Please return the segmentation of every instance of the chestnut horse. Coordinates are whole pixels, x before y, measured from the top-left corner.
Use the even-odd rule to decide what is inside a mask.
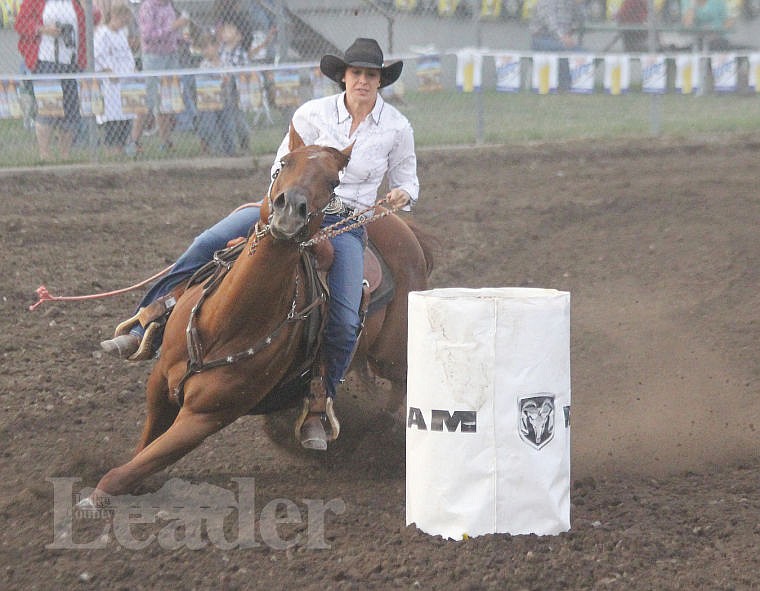
[[[305,328],[301,318],[314,303],[307,300],[301,261],[303,242],[319,232],[324,212],[339,181],[339,173],[347,165],[352,146],[342,151],[330,147],[306,146],[291,126],[289,151],[261,209],[261,224],[269,219],[269,226],[253,230],[242,253],[212,293],[203,296],[203,285],[190,286],[180,297],[166,325],[161,354],[147,382],[147,418],[133,458],[126,463],[109,471],[98,483],[95,493],[117,495],[131,492],[144,478],[161,470],[183,457],[209,436],[251,411],[282,381],[304,348],[300,342]],[[425,289],[432,264],[429,249],[410,223],[391,213],[366,226],[369,234],[391,271],[396,285],[393,300],[367,318],[353,365],[368,363],[375,374],[391,382],[388,411],[398,410],[406,394],[407,292]],[[216,360],[239,356],[235,363],[221,364],[206,371],[192,372],[194,358]],[[190,331],[196,334],[195,340],[187,337]]]

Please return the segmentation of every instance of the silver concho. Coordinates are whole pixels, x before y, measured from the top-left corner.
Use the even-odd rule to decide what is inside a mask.
[[[330,214],[337,214],[343,210],[344,206],[342,200],[337,196],[333,196],[332,198],[325,208],[323,213]]]

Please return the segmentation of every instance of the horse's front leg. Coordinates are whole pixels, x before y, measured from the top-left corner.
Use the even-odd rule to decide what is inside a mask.
[[[194,413],[185,407],[180,410],[174,423],[161,435],[140,451],[126,464],[112,469],[99,481],[92,497],[104,494],[111,495],[119,495],[129,493],[145,478],[165,468],[183,457],[196,447],[207,437],[234,421],[240,414],[222,413]]]
[[[146,389],[146,419],[141,436],[134,453],[137,454],[170,428],[177,416],[180,409],[178,405],[169,400],[168,393],[168,384],[164,373],[156,366],[149,377]]]

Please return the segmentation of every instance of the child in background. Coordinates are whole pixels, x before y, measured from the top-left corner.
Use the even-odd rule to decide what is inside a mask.
[[[202,143],[203,151],[215,155],[221,154],[234,155],[237,139],[236,123],[228,103],[230,99],[229,83],[229,75],[223,75],[221,104],[219,110],[210,110],[200,109],[197,118],[197,131]],[[220,44],[214,35],[204,34],[199,37],[197,44],[202,56],[202,60],[199,65],[200,70],[217,70],[224,67],[220,54]]]
[[[235,22],[224,22],[219,32],[221,44],[220,49],[220,58],[225,67],[240,67],[250,65],[249,48],[245,47],[243,36],[239,27]],[[246,150],[249,145],[250,130],[244,114],[239,105],[239,95],[234,77],[230,76],[227,93],[228,97],[225,102],[225,107],[228,111],[228,115],[234,120],[237,137],[235,143]]]
[[[133,17],[131,10],[126,4],[116,4],[111,10],[108,22],[97,29],[93,40],[94,46],[95,68],[96,72],[111,72],[122,75],[133,74],[136,70],[134,56],[128,41],[128,26]],[[102,81],[102,90],[104,101],[104,113],[98,116],[97,120],[104,130],[104,141],[112,153],[123,151],[130,156],[136,155],[140,148],[139,139],[142,133],[142,117],[124,113],[122,109],[120,82],[118,78],[109,78]]]

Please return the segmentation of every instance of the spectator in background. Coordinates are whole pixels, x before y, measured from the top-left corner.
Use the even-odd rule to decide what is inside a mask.
[[[684,26],[705,29],[712,32],[705,35],[703,43],[706,49],[714,51],[722,51],[730,49],[731,45],[725,35],[725,30],[733,25],[733,20],[729,15],[728,9],[725,0],[682,0],[681,5],[682,22]]]
[[[128,27],[133,18],[131,10],[126,4],[116,4],[109,9],[106,24],[97,28],[94,37],[95,72],[110,72],[122,75],[132,74],[136,71],[135,60],[128,39]],[[118,152],[122,150],[129,156],[135,156],[140,148],[139,140],[142,133],[142,117],[123,113],[121,101],[121,86],[118,78],[109,78],[102,81],[104,104],[104,113],[96,118],[104,130],[104,142],[109,149]]]
[[[277,29],[271,11],[264,7],[262,3],[256,0],[252,0],[249,5],[250,16],[253,27],[252,43],[249,50],[249,57],[252,64],[258,65],[271,64],[275,62],[277,54]],[[262,83],[262,99],[264,106],[262,111],[271,123],[269,112],[270,106],[274,104],[274,91],[273,70],[259,72]]]
[[[83,8],[77,0],[23,0],[15,24],[15,29],[19,35],[18,48],[29,71],[37,74],[74,73],[82,71],[86,66],[85,17]],[[77,81],[73,79],[62,79],[61,83],[64,117],[37,117],[35,127],[40,158],[48,161],[51,157],[50,147],[54,129],[58,131],[59,154],[62,158],[67,159],[72,143],[80,122],[80,111]]]
[[[226,67],[241,67],[249,65],[247,46],[241,32],[233,22],[228,22],[222,26],[220,36],[221,40],[220,51],[221,63]],[[250,128],[244,114],[239,105],[239,93],[234,76],[229,76],[225,90],[225,110],[230,118],[235,122],[237,144],[243,149],[248,149],[250,141]]]
[[[583,51],[579,38],[584,22],[584,0],[538,0],[530,23],[531,43],[533,51],[550,52]],[[567,90],[571,84],[571,78],[569,66],[567,59],[560,59],[559,63],[558,82],[560,90]]]
[[[128,7],[132,16],[129,20],[127,27],[127,36],[131,50],[135,57],[136,65],[140,57],[140,35],[133,8],[133,3],[128,0],[93,0],[93,7],[102,14],[102,23],[108,23],[112,11],[114,7],[121,5]]]
[[[142,65],[144,71],[171,70],[179,67],[178,54],[183,35],[182,31],[184,27],[189,25],[190,21],[186,14],[178,15],[171,0],[145,0],[139,10],[139,25],[142,41]],[[159,89],[158,77],[148,77],[147,82],[147,107],[154,112],[162,151],[169,151],[172,147],[170,136],[174,121],[174,115],[160,112]]]
[[[531,43],[533,51],[559,51],[580,50],[581,46],[578,35],[582,28],[584,20],[584,5],[583,0],[538,0],[530,23]]]
[[[212,10],[212,19],[219,34],[224,24],[231,23],[236,26],[241,36],[241,44],[248,53],[249,60],[270,63],[274,61],[276,50],[273,42],[276,35],[276,28],[273,20],[268,10],[255,0],[215,0]]]
[[[241,0],[215,0],[212,11],[217,37],[220,42],[221,59],[224,66],[233,67],[245,66],[250,64],[250,52],[254,38],[253,22],[248,3]],[[248,150],[250,143],[250,127],[245,114],[240,108],[235,107],[235,117],[239,147],[244,150]],[[233,80],[232,88],[233,94],[237,97],[237,91]]]
[[[214,154],[235,155],[238,141],[238,135],[236,115],[237,107],[237,98],[232,92],[230,75],[224,75],[222,81],[222,104],[219,110],[202,110],[198,112],[197,121],[197,131],[205,151]],[[203,57],[199,67],[203,70],[212,70],[224,67],[220,50],[221,45],[215,35],[207,34],[200,37],[197,45]]]
[[[648,11],[648,4],[647,0],[624,0],[616,14],[616,22],[620,25],[644,25],[647,23]],[[648,51],[648,31],[621,31],[624,51],[640,53]]]
[[[215,0],[212,9],[212,19],[220,43],[222,30],[225,24],[233,24],[237,29],[240,35],[240,43],[247,51],[251,45],[253,37],[253,24],[249,12],[244,5],[243,0]]]
[[[249,5],[249,12],[253,30],[252,41],[249,51],[249,56],[252,62],[257,63],[274,63],[276,56],[276,42],[277,30],[275,22],[270,11],[263,6],[258,0],[252,0]]]

